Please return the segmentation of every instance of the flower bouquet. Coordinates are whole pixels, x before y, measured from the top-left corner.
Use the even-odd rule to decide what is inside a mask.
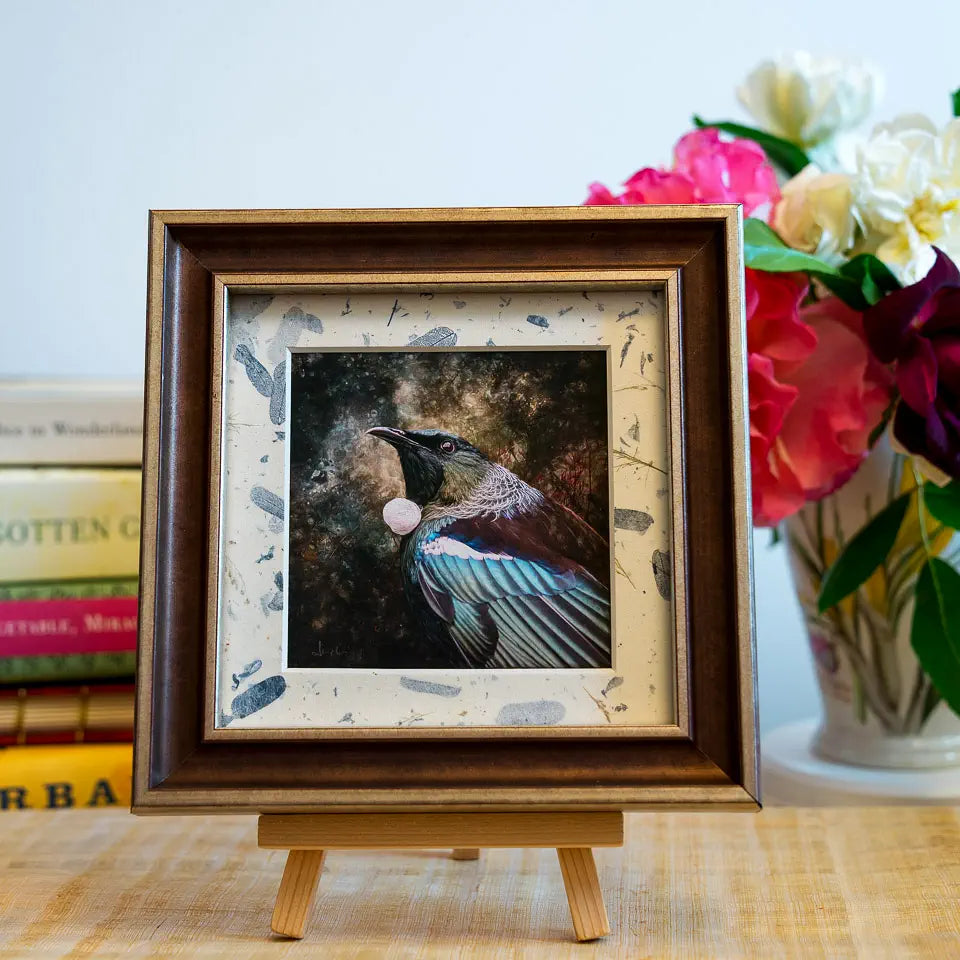
[[[758,126],[693,119],[695,129],[677,142],[671,168],[641,168],[617,192],[593,183],[586,204],[737,202],[743,204],[753,520],[786,540],[825,703],[825,718],[814,745],[822,754],[853,762],[892,766],[928,766],[960,761],[960,548],[960,354],[960,118],[939,128],[922,116],[912,114],[858,133],[879,98],[880,79],[868,66],[799,54],[757,66],[737,93]],[[960,90],[953,95],[953,115],[960,115]]]

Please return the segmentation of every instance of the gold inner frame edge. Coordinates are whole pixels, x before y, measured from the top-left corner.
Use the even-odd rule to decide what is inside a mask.
[[[351,739],[602,738],[686,739],[690,734],[689,687],[683,485],[680,278],[677,269],[550,270],[461,272],[301,273],[215,273],[212,324],[210,465],[207,602],[204,679],[203,740],[312,741]],[[675,664],[674,689],[677,723],[666,725],[553,726],[418,728],[372,727],[359,728],[217,728],[216,723],[216,691],[219,608],[224,336],[230,291],[241,293],[388,293],[394,291],[522,291],[545,292],[565,289],[592,291],[633,289],[661,291],[664,295],[664,331],[668,357],[667,412],[666,421],[670,459],[674,641]]]

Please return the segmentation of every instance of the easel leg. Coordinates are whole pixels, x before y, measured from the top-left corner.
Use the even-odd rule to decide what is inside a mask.
[[[452,852],[452,859],[457,860],[477,860],[480,856],[480,850],[477,848],[455,848]]]
[[[325,850],[291,849],[288,854],[271,922],[271,930],[283,936],[299,939],[303,937],[307,916],[312,905],[325,856]]]
[[[606,935],[611,931],[601,891],[592,848],[556,848],[577,941],[593,940]]]

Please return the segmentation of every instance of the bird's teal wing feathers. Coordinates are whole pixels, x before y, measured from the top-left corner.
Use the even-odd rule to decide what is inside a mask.
[[[447,529],[424,539],[418,546],[416,560],[418,581],[429,606],[447,625],[451,635],[469,661],[478,666],[524,667],[585,667],[610,665],[610,608],[608,588],[580,565],[552,557],[532,544],[527,557],[484,542],[475,531]]]

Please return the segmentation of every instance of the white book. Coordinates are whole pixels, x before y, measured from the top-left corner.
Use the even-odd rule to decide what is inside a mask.
[[[0,381],[0,465],[139,465],[142,455],[143,385],[141,381],[121,380],[50,380],[13,379]]]

